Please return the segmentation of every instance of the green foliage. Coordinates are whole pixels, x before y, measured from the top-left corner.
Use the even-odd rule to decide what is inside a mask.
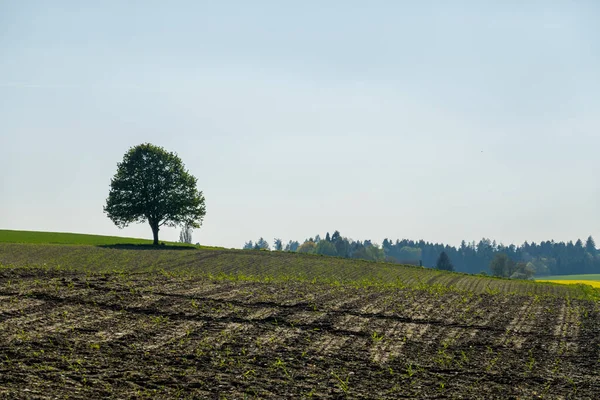
[[[315,242],[310,240],[303,243],[303,244],[299,246],[297,252],[300,253],[314,253],[316,246]]]
[[[294,241],[290,240],[286,245],[284,250],[293,252],[297,251],[300,246],[300,244],[298,241]]]
[[[381,261],[385,260],[385,254],[383,249],[365,240],[365,244],[361,243],[355,243],[349,246],[350,247],[350,257],[352,258],[370,261]]]
[[[329,241],[325,240],[320,240],[316,245],[314,251],[315,254],[320,254],[328,256],[335,256],[337,255],[337,251],[334,245]]]
[[[510,278],[515,279],[528,279],[532,278],[535,273],[536,270],[530,265],[526,263],[522,262],[517,262],[516,265],[515,271],[511,274]]]
[[[182,225],[194,228],[199,228],[206,213],[205,202],[202,192],[197,191],[197,179],[186,170],[181,160],[175,153],[169,152],[160,147],[149,144],[142,144],[132,148],[125,154],[122,162],[118,164],[116,173],[111,182],[109,194],[104,209],[108,216],[117,226],[121,228],[135,222],[148,222],[152,229],[154,238],[153,243],[158,245],[158,233],[161,226],[173,226]]]
[[[110,236],[94,235],[73,233],[51,232],[24,231],[8,230],[0,230],[0,242],[11,243],[37,243],[60,244],[89,245],[107,245],[130,244],[142,245],[147,244],[152,244],[152,240],[144,239]],[[169,245],[178,245],[177,243],[171,242],[165,242]]]
[[[478,274],[482,268],[487,268],[496,254],[504,253],[513,261],[526,263],[528,268],[522,267],[519,271],[513,270],[509,277],[518,272],[518,276],[528,276],[533,269],[535,275],[582,273],[586,274],[600,272],[600,255],[595,248],[595,243],[592,237],[588,238],[584,247],[582,241],[563,243],[565,242],[543,241],[538,244],[525,242],[520,246],[499,244],[489,239],[484,238],[478,242],[467,242],[463,240],[459,247],[450,246],[438,243],[433,243],[422,240],[417,241],[405,239],[392,241],[386,237],[382,243],[383,257],[380,257],[371,240],[353,240],[342,236],[337,230],[331,235],[326,234],[324,240],[329,241],[336,247],[336,255],[339,257],[369,260],[384,260],[401,264],[423,265],[427,267],[435,266],[437,259],[442,251],[446,252],[456,271]],[[285,248],[286,251],[297,251],[298,242],[291,240]],[[309,241],[319,242],[319,235]]]
[[[251,240],[245,243],[243,247],[244,250],[270,250],[270,247],[268,243],[264,238],[260,237],[254,244]],[[275,245],[277,248],[277,242],[276,240]]]
[[[453,271],[454,271],[454,267],[449,258],[445,251],[442,251],[436,263],[436,268],[440,270]]]
[[[366,247],[367,260],[379,262],[379,261],[383,261],[385,259],[385,255],[383,249],[379,248],[377,245],[372,245]]]
[[[405,246],[399,250],[395,256],[400,262],[406,261],[415,262],[421,259],[422,254],[422,250],[420,248]]]
[[[551,258],[542,257],[538,257],[533,259],[527,263],[527,268],[534,271],[532,272],[536,275],[548,275],[553,273],[556,269],[557,264],[555,259]]]
[[[589,236],[586,242],[585,248],[588,253],[592,255],[596,255],[597,253],[596,245],[594,240],[592,236]]]
[[[505,254],[503,252],[495,255],[490,264],[490,270],[494,276],[511,278],[514,279],[529,279],[535,274],[535,269],[531,263],[520,262],[516,263]]]
[[[490,264],[490,270],[492,275],[500,277],[510,277],[516,270],[516,263],[512,260],[504,253],[500,253],[495,255]]]
[[[270,247],[268,243],[265,239],[261,237],[255,244],[253,248],[255,250],[270,250]]]

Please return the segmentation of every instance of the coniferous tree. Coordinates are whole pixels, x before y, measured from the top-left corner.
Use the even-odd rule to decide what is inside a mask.
[[[340,232],[336,230],[331,237],[331,241],[334,242],[335,242],[339,239],[341,238]]]
[[[440,270],[453,271],[454,271],[454,267],[445,251],[442,251],[439,256],[436,263],[436,268]]]
[[[332,237],[332,241],[336,249],[336,252],[338,256],[343,257],[349,257],[349,246],[350,248],[349,242],[347,239],[343,238],[338,234],[340,233],[336,231]],[[335,240],[333,239],[335,236]],[[337,232],[337,237],[336,235]]]
[[[253,249],[256,250],[270,250],[270,247],[268,243],[263,237],[259,238],[254,245]]]
[[[300,244],[298,241],[294,241],[290,240],[286,246],[285,249],[285,251],[295,252],[297,251]]]
[[[595,256],[597,251],[595,242],[591,235],[589,236],[586,242],[585,247],[587,252]]]
[[[282,251],[283,249],[282,239],[276,238],[274,240],[274,250],[277,251]]]

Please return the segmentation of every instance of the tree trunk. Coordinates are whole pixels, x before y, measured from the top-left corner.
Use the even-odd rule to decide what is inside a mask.
[[[158,236],[159,228],[158,223],[150,223],[152,229],[153,235],[153,244],[154,246],[158,246],[159,244]]]

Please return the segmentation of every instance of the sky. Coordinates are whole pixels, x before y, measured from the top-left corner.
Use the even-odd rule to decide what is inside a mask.
[[[505,244],[547,240],[565,241],[600,234],[600,3],[595,1],[281,1],[66,1],[0,0],[0,229],[72,232],[152,238],[147,223],[118,229],[103,212],[112,176],[128,148],[148,141],[178,154],[206,197],[207,212],[202,228],[193,232],[194,243],[239,248],[248,240],[299,240],[336,230],[353,239],[416,239],[453,244],[489,237]],[[178,240],[179,228],[162,228],[161,240]]]

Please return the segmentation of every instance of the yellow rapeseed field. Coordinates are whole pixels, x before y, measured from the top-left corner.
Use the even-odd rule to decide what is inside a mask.
[[[596,288],[600,288],[600,281],[586,280],[535,280],[538,282],[549,282],[563,284],[584,284],[589,285]]]

